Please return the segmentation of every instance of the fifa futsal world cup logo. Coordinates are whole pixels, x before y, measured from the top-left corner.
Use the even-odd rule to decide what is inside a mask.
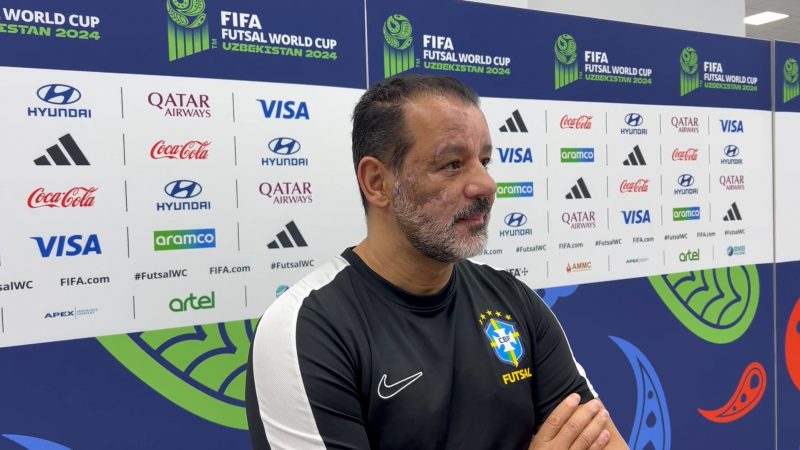
[[[568,34],[561,34],[556,40],[554,47],[555,57],[555,88],[556,90],[578,80],[579,74],[577,60],[577,46],[576,42],[572,36]]]
[[[415,64],[412,31],[411,24],[405,16],[398,14],[394,14],[387,18],[383,26],[384,46],[384,76],[387,78],[414,68]]]
[[[783,85],[783,102],[785,103],[800,95],[800,83],[798,83],[798,66],[797,62],[794,58],[790,58],[785,61],[783,68],[783,74],[784,78]]]
[[[681,69],[680,76],[680,95],[684,96],[700,87],[700,79],[698,69],[698,56],[696,51],[691,47],[687,47],[682,50],[680,57],[680,65]]]
[[[167,0],[166,6],[169,17],[168,24],[168,30],[169,62],[209,49],[209,34],[205,11],[205,0]]]

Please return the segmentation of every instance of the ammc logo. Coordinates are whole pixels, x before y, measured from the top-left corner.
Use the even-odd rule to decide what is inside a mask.
[[[555,89],[557,90],[578,80],[579,76],[577,57],[577,44],[574,38],[568,34],[561,34],[556,40],[554,47],[555,59]]]
[[[798,63],[794,58],[790,58],[785,61],[783,68],[783,74],[784,78],[783,83],[783,103],[786,103],[791,100],[800,95],[800,82],[798,82]]]
[[[168,53],[170,62],[210,49],[210,43],[208,26],[204,0],[167,0],[166,7],[169,18],[167,22],[168,46]]]
[[[399,14],[395,14],[388,17],[383,26],[384,48],[384,76],[387,78],[414,68],[415,64],[414,50],[413,45],[412,27],[409,21],[405,16]]]
[[[696,51],[691,47],[687,47],[682,50],[680,57],[680,95],[684,96],[700,87],[700,79],[698,67],[698,56]]]

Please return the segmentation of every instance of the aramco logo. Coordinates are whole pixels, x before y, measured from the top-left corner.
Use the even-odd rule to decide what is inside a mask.
[[[204,0],[167,0],[166,7],[169,18],[167,22],[169,62],[210,49],[210,45],[208,25],[205,12],[206,5]]]
[[[680,95],[684,96],[700,87],[700,80],[698,68],[698,56],[696,51],[691,47],[687,47],[682,50],[680,57],[680,65],[681,69],[680,76]]]
[[[554,47],[555,57],[555,88],[556,90],[576,81],[579,77],[577,58],[577,46],[576,42],[572,36],[568,34],[561,34],[556,40]]]
[[[783,88],[783,102],[785,103],[800,95],[800,83],[798,83],[798,63],[794,58],[790,58],[785,61],[783,68],[784,81]]]
[[[412,31],[412,27],[409,21],[405,16],[399,14],[395,14],[388,17],[383,26],[384,46],[384,76],[387,78],[409,70],[415,67],[415,63]]]

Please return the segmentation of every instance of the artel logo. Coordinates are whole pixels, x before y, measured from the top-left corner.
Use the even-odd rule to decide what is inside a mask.
[[[504,147],[506,148],[497,147],[501,163],[532,163],[533,161],[531,148],[513,147]]]
[[[188,297],[184,299],[178,298],[173,298],[169,303],[169,309],[173,312],[184,312],[190,309],[194,310],[213,309],[215,308],[215,291],[211,291],[211,293],[207,295],[196,296],[191,292]]]
[[[681,150],[677,148],[672,152],[672,161],[696,161],[698,158],[698,154],[699,150],[696,148],[689,148],[685,150]]]
[[[630,113],[625,116],[625,123],[629,126],[634,127],[638,127],[642,125],[643,123],[643,118],[640,114],[636,113]]]
[[[517,212],[512,212],[505,216],[504,221],[507,226],[512,227],[520,227],[527,222],[527,217],[525,214]]]
[[[592,128],[592,122],[593,116],[586,115],[582,115],[574,118],[570,118],[566,113],[560,120],[560,128],[565,129],[577,129],[588,130]]]
[[[169,159],[192,160],[204,160],[208,158],[208,154],[210,143],[209,141],[202,141],[192,140],[182,144],[168,144],[163,140],[158,140],[151,148],[150,155],[152,159]]]
[[[727,133],[743,133],[744,131],[743,121],[737,120],[719,120],[722,132]]]
[[[569,228],[574,230],[579,229],[592,229],[596,228],[596,218],[595,211],[588,210],[586,211],[574,211],[562,213],[561,218],[562,222],[569,226]]]
[[[700,249],[695,250],[688,250],[679,254],[678,258],[680,262],[700,261]]]
[[[27,203],[29,208],[39,208],[43,207],[54,208],[88,208],[94,206],[95,197],[94,194],[98,189],[97,187],[74,187],[64,192],[46,192],[44,188],[39,188],[32,192],[29,197]]]
[[[673,116],[670,120],[671,124],[676,131],[680,133],[700,133],[699,121],[699,117],[683,116]]]
[[[269,150],[274,153],[280,155],[285,156],[292,155],[300,151],[301,147],[300,142],[292,138],[286,137],[280,137],[271,140],[268,144]]]
[[[37,91],[37,97],[47,103],[58,105],[67,105],[77,102],[82,97],[80,91],[72,86],[61,84],[50,84],[40,87]]]
[[[164,191],[170,197],[178,199],[186,199],[193,198],[199,195],[203,190],[202,186],[197,182],[190,180],[176,180],[169,183],[165,186]]]
[[[306,102],[302,101],[299,102],[282,100],[272,100],[268,101],[263,99],[256,99],[256,101],[260,103],[263,114],[266,119],[300,119],[309,120],[310,118],[308,108]]]
[[[631,210],[621,211],[623,218],[625,225],[636,224],[651,223],[650,211],[647,209],[642,210]]]
[[[728,191],[736,191],[745,189],[744,179],[744,175],[723,175],[719,177],[719,183]]]
[[[619,189],[620,193],[639,193],[648,192],[649,186],[649,179],[641,178],[635,181],[629,181],[628,179],[624,179],[621,183]]]
[[[95,234],[89,234],[84,239],[84,235],[59,235],[47,237],[30,237],[36,242],[39,252],[43,258],[54,256],[58,257],[67,256],[85,256],[92,253],[97,254],[102,254],[98,236]]]
[[[164,112],[164,117],[211,118],[211,111],[209,103],[209,96],[204,94],[170,93],[163,94],[158,92],[151,92],[147,97],[147,102],[152,106]]]
[[[585,261],[581,262],[573,263],[568,263],[566,267],[566,273],[570,273],[588,271],[592,271],[592,265],[591,261]]]

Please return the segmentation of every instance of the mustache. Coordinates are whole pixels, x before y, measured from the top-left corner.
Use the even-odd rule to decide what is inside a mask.
[[[473,215],[478,214],[487,214],[491,211],[491,206],[488,199],[484,197],[476,200],[468,207],[458,212],[454,218],[453,223],[459,220],[461,220]]]

